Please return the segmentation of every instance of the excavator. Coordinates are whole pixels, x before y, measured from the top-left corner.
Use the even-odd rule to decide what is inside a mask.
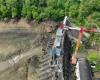
[[[94,29],[87,29],[83,27],[74,27],[69,20],[69,19],[66,15],[62,23],[60,23],[57,27],[55,39],[53,44],[52,48],[47,51],[47,52],[52,58],[51,63],[50,61],[50,66],[52,70],[52,74],[53,74],[52,80],[93,80],[93,76],[92,71],[87,59],[83,58],[77,58],[78,52],[80,45],[84,39],[85,41],[89,36],[88,32],[93,32],[100,33],[100,29],[92,28]],[[76,44],[75,49],[73,52],[73,42],[77,43]],[[73,77],[74,74],[74,79]]]

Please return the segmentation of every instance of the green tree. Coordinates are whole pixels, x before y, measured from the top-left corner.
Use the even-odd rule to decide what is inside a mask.
[[[32,6],[32,15],[33,19],[36,19],[37,18],[39,14],[38,13],[38,8],[34,6]]]
[[[24,0],[22,10],[22,16],[29,20],[30,19],[32,18],[32,9],[31,4],[31,0]]]
[[[80,7],[76,4],[75,6],[75,4],[69,7],[69,14],[68,12],[69,17],[76,18],[78,15],[78,7]]]
[[[0,0],[0,7],[1,17],[3,18],[7,17],[7,7],[5,1],[6,0]]]
[[[12,19],[13,18],[17,17],[18,13],[18,8],[17,10],[18,4],[17,0],[12,0],[11,3],[12,8],[11,6],[12,15]]]

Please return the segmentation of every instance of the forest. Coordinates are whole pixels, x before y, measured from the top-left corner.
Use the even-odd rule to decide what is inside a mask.
[[[59,21],[62,20],[65,15],[69,16],[72,19],[73,23],[77,24],[78,25],[82,25],[87,26],[91,24],[98,26],[100,26],[100,22],[99,24],[100,18],[100,0],[0,0],[0,18],[1,20],[8,19],[18,18],[18,19],[22,18],[26,18],[28,20],[33,20],[42,21],[46,19],[46,20],[50,19],[51,20]]]

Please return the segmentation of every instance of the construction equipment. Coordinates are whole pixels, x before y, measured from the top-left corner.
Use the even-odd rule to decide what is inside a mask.
[[[88,69],[90,69],[89,65],[86,64],[88,64],[87,60],[82,59],[78,59],[77,61],[77,56],[78,50],[80,46],[80,42],[82,41],[83,37],[88,37],[89,35],[85,32],[100,32],[100,30],[95,29],[91,29],[89,30],[82,27],[81,28],[75,27],[72,26],[67,16],[65,16],[63,23],[60,23],[56,32],[56,35],[53,47],[46,52],[52,57],[52,61],[51,59],[50,64],[49,68],[50,67],[52,72],[51,72],[53,76],[52,75],[52,80],[73,80],[71,74],[72,74],[71,70],[72,72],[72,65],[75,64],[76,64],[76,74],[77,78],[74,80],[92,80],[91,70]],[[76,41],[76,47],[74,52],[72,51],[71,51],[73,46],[72,45],[72,40]],[[90,76],[86,76],[81,72],[79,71],[80,69],[81,66],[81,70],[85,71],[84,73],[88,73],[86,74]],[[84,70],[83,64],[85,66],[86,70]],[[70,62],[71,59],[71,64]],[[87,78],[84,78],[85,77]]]

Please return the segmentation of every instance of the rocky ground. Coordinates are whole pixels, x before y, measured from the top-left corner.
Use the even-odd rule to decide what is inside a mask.
[[[37,42],[39,38],[40,37],[36,38],[39,34],[38,35],[40,29],[38,29],[38,24],[37,26],[32,25],[33,23],[32,24],[28,24],[25,20],[20,20],[19,22],[15,23],[12,22],[14,21],[6,22],[8,23],[4,22],[0,22],[0,63],[2,63],[2,65],[0,65],[1,69],[2,69],[0,73],[0,80],[32,80],[27,78],[29,78],[28,75],[29,62],[28,62],[31,57],[35,55],[37,55],[41,53],[41,48],[39,47],[38,46]],[[15,62],[18,61],[18,63],[13,65],[10,65],[7,60],[8,60],[11,59],[15,61]],[[34,28],[32,27],[34,26]],[[14,63],[13,61],[12,63]],[[34,50],[35,49],[37,50]],[[21,56],[18,56],[19,55]],[[19,57],[16,57],[17,56]]]

